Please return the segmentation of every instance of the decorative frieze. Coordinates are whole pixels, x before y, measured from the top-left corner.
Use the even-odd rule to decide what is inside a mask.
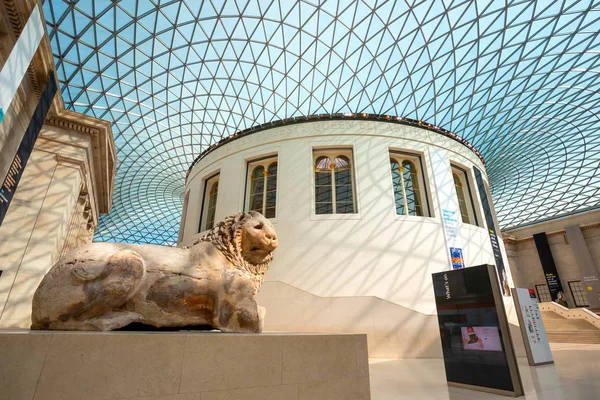
[[[14,0],[3,0],[4,5],[6,10],[7,16],[11,24],[12,28],[16,38],[18,39],[23,29],[24,24],[21,19],[20,14],[18,10]]]
[[[78,159],[65,156],[58,154],[55,155],[57,161],[59,165],[76,166],[79,171],[81,175],[82,181],[84,186],[87,194],[86,177],[86,165],[85,161]]]
[[[581,230],[590,230],[600,228],[600,222],[598,223],[596,223],[588,225],[581,226]]]
[[[77,122],[69,119],[64,118],[55,114],[52,114],[46,118],[45,123],[49,125],[68,130],[80,132],[85,133],[91,135],[98,135],[100,132],[100,130]]]
[[[526,237],[522,238],[516,238],[509,234],[504,234],[502,239],[506,242],[515,243],[522,243],[530,241],[533,241],[533,236]],[[599,223],[595,223],[579,226],[582,231],[597,229],[600,228],[600,222]],[[564,236],[567,234],[565,229],[549,232],[546,233],[547,237]],[[565,237],[565,243],[569,243]]]

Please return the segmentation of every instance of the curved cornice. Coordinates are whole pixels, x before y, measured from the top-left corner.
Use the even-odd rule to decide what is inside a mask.
[[[473,152],[481,161],[485,167],[485,160],[481,154],[470,142],[458,135],[450,131],[426,122],[403,117],[387,115],[360,113],[339,113],[337,114],[322,114],[296,117],[273,121],[246,129],[221,140],[205,149],[192,163],[186,174],[186,178],[198,162],[213,151],[235,140],[249,135],[255,133],[274,128],[301,123],[338,120],[373,121],[406,125],[423,129],[442,135],[458,142]]]

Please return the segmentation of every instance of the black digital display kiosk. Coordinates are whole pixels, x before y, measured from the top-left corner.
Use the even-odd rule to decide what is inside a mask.
[[[523,390],[502,298],[495,267],[491,265],[482,265],[473,267],[436,273],[432,275],[446,375],[449,385],[517,397],[523,394]]]

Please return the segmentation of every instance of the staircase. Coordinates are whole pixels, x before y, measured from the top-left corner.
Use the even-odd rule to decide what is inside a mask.
[[[549,342],[560,343],[600,344],[600,329],[588,322],[582,319],[569,319],[565,318],[553,311],[548,310],[544,311],[542,309],[541,313]]]

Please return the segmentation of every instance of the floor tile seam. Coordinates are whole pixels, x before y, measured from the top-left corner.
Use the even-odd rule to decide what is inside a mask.
[[[187,392],[180,392],[175,394],[197,394],[215,392],[219,392],[235,390],[255,389],[258,388],[267,388],[285,386],[289,386],[298,383],[289,383],[287,384],[274,384],[254,386],[247,386],[235,388],[225,389],[206,390]]]
[[[166,394],[160,394],[142,395],[138,395],[131,397],[132,396],[126,397],[122,397],[106,399],[101,399],[104,400],[122,400],[143,399],[152,399],[157,397],[172,396],[178,396],[181,394],[177,393],[168,393]],[[202,394],[200,393],[197,392],[193,393],[186,393],[183,395],[188,394]]]
[[[296,385],[300,386],[300,384],[325,382],[336,381],[344,379],[355,380],[361,380],[367,377],[355,377],[351,378],[343,377],[339,378],[320,380],[314,380],[298,382],[294,382],[278,384],[266,385],[254,386],[250,386],[235,388],[227,389],[207,390],[188,392],[180,392],[176,394],[198,394],[214,392],[221,392],[235,390],[240,390],[262,388],[268,388],[284,386],[289,386]],[[120,400],[119,398],[114,400]]]
[[[285,367],[284,360],[285,346],[284,339],[282,338],[280,339],[281,359],[281,363],[280,380],[280,384],[283,385],[284,383],[284,369],[285,371],[284,365]]]
[[[313,383],[328,382],[343,380],[354,380],[356,381],[364,379],[368,377],[354,376],[356,377],[343,377],[330,379],[312,380],[304,381],[300,382],[296,382],[286,383],[282,385],[296,384],[300,385],[301,384]]]
[[[49,350],[54,340],[54,334],[51,334],[50,340],[48,342],[44,356],[44,360],[43,360],[41,369],[37,378],[36,381],[35,389],[33,395],[31,399],[34,400],[36,396],[40,383],[42,374],[43,374]]]
[[[531,393],[526,394],[528,395],[535,394],[544,394],[551,393],[557,390],[563,390],[567,389],[567,390],[572,387],[579,387],[580,384],[574,383],[573,384],[563,385],[557,386],[559,387],[549,388],[545,389]]]
[[[289,386],[299,386],[299,384],[284,384],[280,385],[267,385],[247,387],[224,389],[211,390],[191,392],[179,393],[177,394],[200,394],[217,393],[233,391],[237,391],[254,389],[269,388],[275,388]],[[117,400],[127,400],[125,399],[114,399]]]
[[[180,372],[179,377],[179,383],[178,387],[177,394],[181,394],[181,387],[183,379],[183,372],[185,357],[186,353],[187,341],[188,336],[187,333],[184,337],[184,342],[182,350],[182,355]]]

